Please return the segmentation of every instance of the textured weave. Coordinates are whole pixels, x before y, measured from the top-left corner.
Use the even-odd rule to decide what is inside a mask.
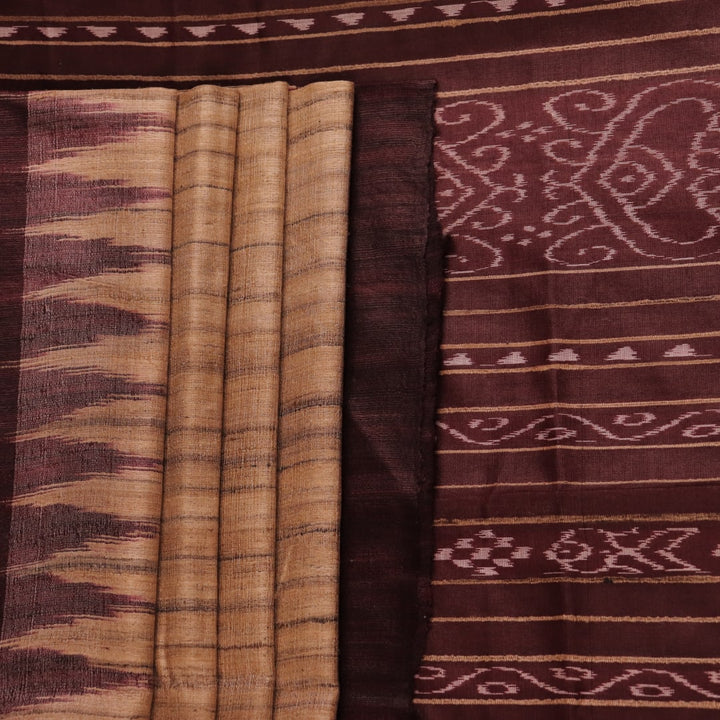
[[[151,700],[152,660],[162,470],[168,340],[173,153],[174,97],[173,91],[106,91],[100,101],[90,93],[32,93],[27,100],[27,174],[20,360],[13,489],[0,655],[4,672],[0,677],[0,706],[5,717],[116,718],[119,709],[128,716],[147,717]]]
[[[271,719],[275,684],[275,546],[277,435],[280,365],[281,310],[287,149],[288,86],[282,82],[239,89],[240,98],[227,333],[219,569],[219,688],[218,719]]]
[[[226,316],[238,101],[236,91],[205,86],[178,94],[175,155],[172,266],[172,303],[165,460],[155,659],[157,683],[152,716],[155,720],[174,718],[215,718],[216,688],[219,505],[222,441]]]
[[[339,718],[402,719],[412,716],[413,676],[423,649],[428,606],[431,559],[431,491],[433,475],[433,429],[442,279],[442,246],[432,203],[431,161],[434,83],[360,87],[356,89],[348,260],[343,421],[343,472],[340,593],[340,672],[341,686]]]
[[[291,93],[288,117],[288,161],[283,280],[280,411],[278,446],[277,545],[275,594],[276,679],[274,719],[330,720],[335,717],[338,690],[337,671],[337,628],[339,549],[341,399],[348,192],[353,96],[351,83],[338,82],[311,85]]]

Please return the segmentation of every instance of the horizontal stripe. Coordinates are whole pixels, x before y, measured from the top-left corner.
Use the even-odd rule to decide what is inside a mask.
[[[674,406],[720,403],[720,398],[686,398],[688,399],[635,401],[612,403],[545,403],[525,405],[494,406],[449,407],[437,409],[436,414],[447,414],[477,412],[505,412],[550,409],[593,409],[639,407]]]
[[[542,700],[524,699],[511,700],[501,699],[425,699],[414,697],[413,703],[418,704],[441,705],[512,705],[545,706],[567,705],[575,706],[610,707],[655,708],[720,709],[720,701],[650,701],[628,700],[600,700],[581,698],[549,699]]]
[[[606,47],[610,48],[677,39],[715,35],[720,33],[720,27],[713,27],[686,31],[670,32],[610,40],[594,41],[567,45],[520,49],[514,50],[408,60],[285,69],[277,69],[265,72],[245,73],[183,75],[176,74],[164,75],[128,75],[42,74],[4,73],[0,74],[0,79],[47,80],[100,80],[105,79],[143,81],[163,81],[169,79],[176,81],[197,81],[248,80],[285,75],[300,76],[386,68],[401,68],[460,63],[476,60],[574,52]]]
[[[617,307],[630,307],[664,305],[689,304],[705,302],[716,302],[720,299],[720,295],[709,295],[707,296],[663,298],[648,298],[640,300],[613,302],[602,302],[567,304],[552,303],[548,304],[519,307],[496,309],[479,308],[452,310],[447,310],[442,314],[446,317],[462,317],[478,315],[488,315],[531,312],[550,310],[572,310],[601,309]]]
[[[433,580],[431,584],[439,586],[469,585],[533,585],[554,583],[587,584],[607,584],[608,577],[583,577],[552,576],[548,577],[515,578],[507,579],[494,579]],[[611,579],[612,584],[720,584],[720,576],[702,575],[692,575],[690,576],[653,577],[638,577],[614,576]]]
[[[678,263],[659,265],[613,267],[587,268],[572,270],[548,270],[509,274],[460,277],[446,277],[444,282],[466,282],[500,280],[519,278],[559,275],[569,275],[626,272],[635,272],[713,266],[720,265],[720,261],[709,261],[711,262]],[[705,67],[715,69],[720,67],[720,65],[704,66]],[[695,68],[684,68],[690,73]],[[658,75],[664,75],[666,71],[659,71]],[[597,78],[586,78],[590,82]],[[440,97],[444,93],[438,93]]]
[[[718,364],[720,359],[711,359],[682,360],[672,361],[636,362],[620,363],[608,360],[605,364],[552,363],[529,367],[485,368],[440,370],[440,375],[496,374],[542,372],[556,369],[573,371],[594,370],[609,370],[648,367]]]
[[[622,445],[608,446],[580,445],[576,446],[559,444],[542,447],[509,448],[467,449],[442,449],[436,450],[436,454],[469,454],[538,452],[564,450],[581,451],[630,450],[658,450],[676,448],[720,447],[720,442],[706,442],[704,443],[671,443],[664,445]]]
[[[289,15],[295,17],[310,14],[326,13],[330,11],[358,8],[364,10],[369,8],[396,5],[400,6],[408,4],[398,0],[357,0],[338,4],[314,6],[299,8],[275,9],[235,13],[215,14],[156,16],[114,16],[110,15],[88,16],[52,16],[48,15],[38,16],[5,16],[1,19],[5,22],[99,22],[169,22],[173,23],[186,22],[206,22],[237,20],[247,18],[251,19]],[[682,0],[621,0],[621,1],[580,8],[569,8],[556,11],[544,11],[493,16],[477,19],[481,21],[498,22],[509,20],[524,19],[562,14],[578,14],[606,10],[638,7],[676,2]],[[415,5],[430,4],[430,0],[415,0]]]
[[[442,344],[440,349],[473,349],[507,347],[522,347],[541,346],[553,344],[602,344],[628,342],[673,341],[683,339],[692,339],[720,337],[720,332],[715,331],[665,335],[660,334],[652,335],[588,338],[550,338],[541,340],[488,343]]]
[[[484,489],[491,490],[496,487],[526,487],[537,486],[551,489],[557,486],[585,486],[589,485],[606,486],[616,486],[642,484],[682,484],[720,482],[720,477],[709,477],[705,478],[644,479],[616,481],[601,480],[597,481],[588,480],[580,481],[569,481],[557,480],[545,482],[496,482],[481,484],[450,484],[446,485],[436,484],[436,491],[451,490]]]
[[[715,624],[720,623],[720,617],[656,616],[601,616],[563,614],[548,616],[500,616],[446,617],[432,617],[432,623],[499,623],[552,622],[606,623],[692,623]]]
[[[451,91],[437,92],[439,98],[463,97],[504,92],[512,92],[528,90],[560,88],[604,82],[631,81],[654,77],[665,77],[714,71],[720,69],[720,64],[710,64],[698,66],[689,66],[677,68],[668,68],[660,70],[612,74],[601,76],[591,76],[579,78],[568,78],[561,80],[542,81],[506,86],[492,86],[481,88]],[[521,276],[552,274],[558,273],[569,274],[600,272],[611,272],[616,269],[589,269],[569,271],[545,271],[516,275]],[[676,267],[671,265],[663,266],[653,266],[653,268],[665,268]],[[455,280],[473,280],[482,278],[457,278]],[[627,268],[627,270],[643,270],[647,268]],[[481,279],[491,279],[490,275]],[[697,263],[702,264],[716,264],[714,263]],[[41,79],[39,77],[29,79]],[[501,276],[491,276],[495,278]]]
[[[142,41],[106,40],[100,39],[83,41],[61,40],[0,40],[0,45],[26,46],[30,45],[55,46],[136,46],[150,48],[164,48],[182,46],[209,46],[242,45],[288,41],[311,40],[315,39],[394,32],[429,30],[460,27],[490,22],[495,23],[511,20],[522,20],[564,14],[575,14],[618,9],[622,9],[674,2],[681,0],[633,0],[605,5],[565,9],[558,11],[543,11],[471,18],[441,20],[430,22],[350,28],[333,31],[282,35],[277,35],[221,40],[200,39],[183,41],[153,41],[149,39]],[[261,11],[244,16],[256,19],[269,16],[267,12]],[[210,16],[199,18],[206,22],[219,18]],[[303,10],[291,13],[296,16],[307,11]],[[164,22],[175,22],[174,18]],[[77,22],[72,17],[71,22]]]
[[[509,662],[520,663],[571,662],[598,664],[683,664],[720,665],[720,657],[712,658],[679,657],[617,656],[608,656],[596,655],[588,656],[562,653],[564,654],[542,655],[427,655],[422,657],[423,662]]]
[[[646,515],[631,514],[623,515],[560,515],[538,516],[515,516],[449,520],[439,519],[434,522],[434,527],[457,527],[490,525],[541,524],[551,524],[609,522],[703,522],[720,520],[720,513],[670,513],[668,514]]]

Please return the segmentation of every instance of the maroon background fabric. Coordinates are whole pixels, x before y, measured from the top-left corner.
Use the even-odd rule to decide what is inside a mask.
[[[434,425],[442,279],[442,244],[432,198],[431,160],[433,128],[434,82],[418,82],[400,85],[357,87],[355,103],[346,311],[340,600],[340,668],[341,688],[339,718],[402,719],[412,716],[413,676],[423,650],[428,616],[431,560]]]
[[[0,208],[0,244],[3,258],[0,267],[0,629],[2,625],[6,582],[5,570],[8,558],[10,519],[11,513],[8,501],[13,497],[15,461],[15,446],[12,440],[16,427],[20,348],[20,334],[22,315],[24,233],[26,214],[27,108],[26,96],[22,93],[9,98],[0,95]]]

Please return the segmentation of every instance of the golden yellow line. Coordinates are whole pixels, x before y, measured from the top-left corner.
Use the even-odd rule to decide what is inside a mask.
[[[605,5],[569,9],[557,11],[542,11],[510,15],[474,18],[439,20],[435,22],[413,23],[376,27],[363,27],[343,29],[335,31],[220,40],[212,40],[200,39],[174,42],[170,41],[144,41],[104,40],[77,41],[67,40],[0,40],[0,45],[91,46],[140,46],[157,48],[166,47],[202,45],[236,45],[253,44],[280,41],[290,41],[386,32],[412,31],[436,28],[453,28],[473,24],[533,18],[563,14],[575,14],[677,2],[681,0],[636,0],[632,2],[618,2]],[[230,16],[214,18],[201,18],[205,23],[214,19],[232,20],[246,17],[256,19],[279,15],[295,17],[306,14],[307,10],[297,11],[270,11],[254,13],[243,13],[238,16]],[[174,18],[148,20],[152,22],[181,22]],[[148,22],[147,18],[132,18],[129,20]],[[77,18],[70,18],[71,24],[77,24]],[[402,4],[393,0],[389,0],[388,4]],[[68,17],[56,20],[68,23]],[[127,21],[127,17],[120,20]]]
[[[432,617],[432,623],[499,623],[550,622],[605,623],[684,623],[715,624],[720,623],[720,617],[716,616],[708,617],[670,616],[620,616],[560,614],[559,615],[515,616],[480,616],[458,617]]]
[[[491,489],[497,487],[529,487],[538,486],[549,489],[561,485],[584,486],[588,485],[611,486],[645,484],[683,484],[720,482],[720,477],[708,477],[706,478],[649,479],[614,481],[595,481],[591,480],[581,481],[524,482],[498,482],[479,484],[463,484],[435,485],[435,491],[452,490],[481,489]]]
[[[514,654],[500,655],[433,655],[429,654],[422,657],[423,662],[512,662],[531,663],[560,662],[564,661],[597,664],[624,664],[628,663],[637,664],[702,664],[715,665],[720,664],[720,658],[679,657],[617,656],[590,656],[562,653],[564,654],[530,655],[518,655]]]
[[[720,447],[720,442],[707,442],[705,443],[684,443],[661,445],[628,445],[606,446],[578,445],[580,446],[568,445],[552,445],[544,447],[534,448],[501,448],[442,450],[435,450],[436,454],[440,455],[449,454],[471,454],[536,452],[561,450],[587,451],[622,450],[636,450],[684,448],[711,447]]]
[[[442,344],[440,349],[472,349],[540,346],[552,344],[605,344],[625,342],[674,341],[676,340],[720,337],[720,330],[704,332],[668,335],[650,335],[592,338],[550,338],[542,340],[528,341],[517,341],[493,343],[454,343]]]
[[[448,520],[440,519],[433,523],[435,527],[456,527],[498,525],[539,524],[590,523],[603,522],[703,522],[720,520],[720,513],[667,513],[649,515],[637,514],[615,515],[553,515],[496,517]]]
[[[453,407],[437,408],[436,414],[446,414],[476,412],[504,412],[549,409],[594,409],[613,408],[646,407],[704,404],[720,402],[720,398],[688,398],[690,399],[666,400],[654,400],[611,403],[545,403],[524,405],[496,406]]]
[[[93,21],[102,22],[203,22],[207,23],[215,21],[270,17],[284,15],[293,18],[299,15],[357,8],[362,9],[392,5],[409,5],[399,0],[357,0],[333,5],[323,5],[304,8],[292,8],[212,15],[132,16],[30,16],[2,16],[2,22],[55,22],[72,23]],[[476,19],[482,22],[498,22],[527,19],[543,16],[569,15],[607,10],[641,7],[647,5],[666,4],[683,0],[626,0],[587,7],[513,14],[486,17]],[[416,0],[413,4],[430,4],[430,0]]]
[[[492,309],[488,308],[456,310],[448,310],[443,313],[444,316],[449,317],[481,315],[490,315],[531,312],[547,310],[601,309],[619,307],[631,307],[665,305],[688,304],[703,302],[714,302],[720,300],[720,295],[695,296],[693,297],[687,296],[664,298],[647,298],[638,300],[606,302],[576,303],[565,304],[561,303],[553,303],[520,307]]]
[[[294,76],[313,75],[359,70],[363,70],[458,63],[476,60],[561,53],[608,47],[617,47],[692,37],[715,35],[720,34],[720,26],[686,31],[678,31],[610,40],[593,41],[568,45],[513,50],[410,60],[352,64],[321,67],[286,69],[279,69],[267,72],[193,75],[96,75],[70,74],[12,74],[6,73],[0,74],[1,79],[86,80],[114,79],[119,80],[160,81],[170,78],[177,81],[247,80],[284,75]]]
[[[569,78],[562,80],[542,81],[506,86],[495,86],[483,88],[438,92],[436,96],[443,98],[460,97],[547,88],[561,88],[603,82],[630,81],[645,78],[674,76],[692,73],[709,72],[720,69],[720,64],[711,64],[698,66],[689,66],[681,68],[670,68],[662,70],[614,74],[581,78]],[[521,274],[516,276],[527,276],[535,274],[549,274],[555,272],[575,273],[590,272],[610,272],[614,269],[600,269],[596,270],[555,271]],[[456,278],[456,280],[492,279],[489,276],[485,278]],[[669,265],[665,267],[678,267],[693,266],[691,265]],[[653,266],[659,268],[664,266]]]
[[[593,584],[606,583],[607,577],[578,577],[554,576],[548,577],[492,579],[433,580],[431,584],[439,586],[472,585],[530,585],[554,583]],[[720,583],[720,576],[694,576],[646,577],[612,577],[612,584],[715,584]]]
[[[555,369],[575,371],[594,370],[605,370],[686,365],[703,365],[720,363],[720,359],[706,359],[671,361],[636,362],[620,363],[609,361],[605,364],[593,365],[554,363],[529,367],[524,366],[501,368],[457,369],[441,370],[439,375],[458,375],[493,374],[544,372]]]
[[[661,708],[720,709],[720,701],[650,701],[628,700],[604,700],[577,698],[553,699],[519,699],[515,700],[499,699],[459,699],[419,698],[415,697],[412,703],[417,704],[455,706],[486,705],[498,706],[502,705],[525,706],[556,706],[560,705],[606,707]]]

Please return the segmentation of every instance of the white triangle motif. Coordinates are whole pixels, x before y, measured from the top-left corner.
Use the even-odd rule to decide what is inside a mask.
[[[497,361],[497,364],[512,365],[526,364],[527,362],[526,358],[520,352],[516,351],[510,353]]]
[[[117,32],[117,28],[112,26],[81,26],[82,28],[87,30],[93,35],[98,38],[102,39],[107,38]]]
[[[445,16],[450,17],[456,17],[463,11],[467,4],[451,4],[449,5],[439,5],[435,7],[442,11]]]
[[[487,0],[497,11],[502,12],[508,12],[512,10],[515,6],[517,4],[517,0]]]
[[[217,29],[218,25],[208,25],[204,26],[185,26],[185,29],[193,35],[198,38],[206,38]]]
[[[149,39],[158,39],[168,33],[167,27],[153,26],[145,26],[143,27],[138,27],[139,32]]]
[[[353,26],[358,25],[360,21],[364,18],[365,13],[359,12],[361,13],[344,13],[332,16],[345,25]]]
[[[67,27],[38,27],[38,30],[49,39],[55,39],[60,37],[67,32]]]
[[[664,357],[668,358],[691,357],[698,357],[698,355],[694,348],[688,344],[685,343],[677,345],[663,354]]]
[[[629,361],[638,360],[639,358],[636,351],[629,346],[623,346],[606,357],[605,359],[611,361],[622,361],[620,360]]]
[[[8,27],[0,27],[0,38],[9,38],[16,34],[17,30],[24,26],[10,26]]]
[[[264,28],[266,24],[263,22],[255,22],[257,23],[236,24],[233,26],[245,33],[251,35],[257,35],[260,30]]]
[[[401,10],[383,11],[396,22],[402,22],[406,21],[414,14],[417,9],[415,6],[414,8],[400,9]]]
[[[473,363],[471,359],[467,353],[457,353],[444,361],[444,366],[471,366]]]
[[[580,359],[579,355],[571,348],[566,348],[550,354],[548,357],[548,362],[575,362]]]
[[[311,18],[305,19],[282,19],[279,21],[285,23],[298,30],[302,31],[306,31],[310,29],[314,24],[315,20]]]

